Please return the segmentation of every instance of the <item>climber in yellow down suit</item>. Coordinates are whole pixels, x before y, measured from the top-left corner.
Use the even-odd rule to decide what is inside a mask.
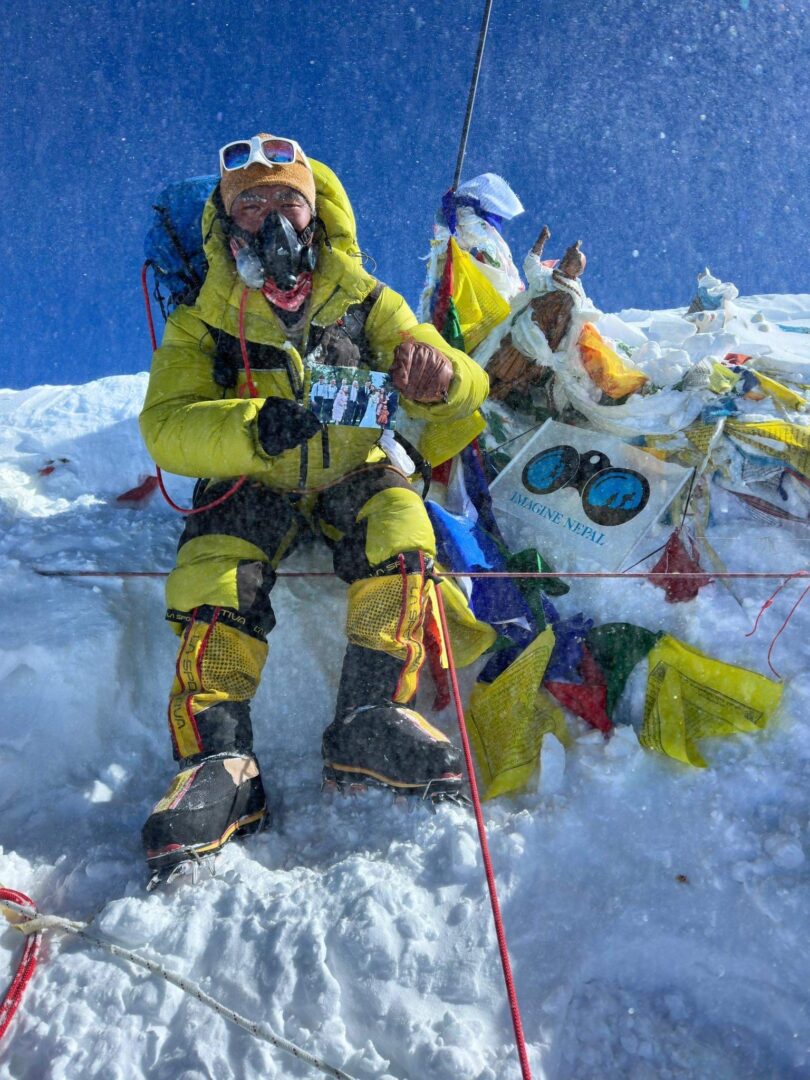
[[[153,360],[141,422],[142,437],[157,464],[170,472],[200,478],[167,587],[168,618],[181,639],[169,704],[170,731],[180,771],[144,826],[143,837],[148,862],[157,871],[220,848],[233,834],[261,826],[266,814],[265,794],[253,750],[250,708],[267,654],[267,636],[275,622],[270,600],[276,569],[302,527],[318,530],[332,549],[336,574],[348,584],[347,644],[334,716],[323,737],[324,775],[339,782],[362,778],[408,792],[431,795],[456,792],[461,784],[460,754],[450,741],[407,704],[414,696],[426,653],[426,626],[435,628],[434,535],[420,492],[380,445],[382,428],[326,423],[309,406],[311,362],[387,372],[407,416],[423,423],[423,438],[449,458],[476,434],[476,410],[488,393],[487,375],[462,352],[448,346],[432,326],[418,323],[402,296],[375,280],[361,265],[353,212],[338,178],[289,139],[263,134],[228,144],[220,152],[220,180],[205,208],[202,224],[208,270],[195,302],[174,309]],[[492,632],[473,618],[457,589],[445,581],[440,588],[458,631],[458,659],[469,662],[492,641]],[[447,662],[440,630],[437,652]],[[230,496],[238,477],[247,478]]]

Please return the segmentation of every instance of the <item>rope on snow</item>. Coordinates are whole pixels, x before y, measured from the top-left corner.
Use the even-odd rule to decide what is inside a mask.
[[[766,610],[772,606],[778,594],[792,579],[810,576],[810,571],[800,570],[790,575],[773,591],[771,595],[762,605],[757,615],[753,628],[744,636],[751,637],[757,632],[760,621]],[[771,641],[767,656],[767,661],[770,668],[779,679],[783,678],[772,664],[771,658],[776,642],[786,628],[796,610],[810,591],[810,585],[808,585],[801,594],[794,604],[782,625]]]
[[[534,579],[562,578],[585,579],[593,578],[600,579],[618,578],[623,579],[653,579],[670,577],[669,573],[637,572],[575,572],[562,570],[546,571],[445,571],[433,570],[437,578],[501,578]],[[97,570],[73,569],[52,569],[41,567],[33,567],[33,572],[41,576],[52,577],[110,577],[123,578],[146,577],[164,578],[169,576],[170,571]],[[788,579],[806,574],[806,570],[753,572],[712,572],[711,577],[719,579]],[[335,571],[291,571],[277,570],[275,576],[291,578],[314,577],[336,577]],[[694,572],[679,572],[678,576],[686,578],[705,577],[706,571]]]
[[[33,931],[28,934],[24,950],[13,978],[4,998],[0,1004],[0,1039],[2,1039],[20,1003],[37,965],[42,935],[41,931]],[[15,908],[19,905],[24,909],[26,914],[32,912],[36,915],[36,907],[31,899],[18,891],[0,887],[0,908]],[[17,915],[12,916],[10,910],[5,912],[10,920],[16,922]]]
[[[455,572],[434,570],[435,578],[483,578],[545,579],[554,578],[591,579],[640,579],[665,583],[675,578],[705,582],[707,576],[704,571],[648,572],[636,572],[506,571],[473,571]],[[806,576],[810,571],[805,570],[792,571],[738,572],[719,571],[711,573],[711,580],[755,579],[783,579],[782,583],[762,606],[753,629],[746,636],[751,636],[757,629],[761,617],[766,609],[772,605],[776,596],[791,579]],[[127,578],[150,577],[163,578],[168,576],[168,572],[158,571],[106,571],[71,569],[52,569],[33,567],[34,572],[41,576],[52,577],[70,577]],[[771,641],[767,657],[768,665],[777,677],[782,678],[771,662],[771,657],[777,641],[787,626],[796,610],[810,590],[809,585],[794,605],[784,622]],[[277,571],[277,577],[335,577],[334,571]]]
[[[159,976],[258,1039],[266,1042],[319,1070],[324,1075],[341,1080],[355,1080],[348,1073],[327,1063],[273,1032],[269,1025],[252,1021],[219,1002],[189,980],[154,961],[88,933],[88,924],[51,915],[39,914],[31,899],[8,889],[0,889],[0,906],[15,917],[14,925],[34,943],[34,952],[38,949],[42,934],[46,930],[72,934],[118,957]],[[6,1019],[4,1015],[8,996],[0,1009],[0,1037],[19,1002],[22,991],[32,975],[36,957],[28,972]],[[26,921],[16,922],[18,915]],[[19,978],[22,965],[15,980]]]

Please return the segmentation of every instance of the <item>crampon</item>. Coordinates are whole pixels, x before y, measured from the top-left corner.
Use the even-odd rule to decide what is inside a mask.
[[[237,828],[230,830],[225,838],[210,844],[183,847],[179,845],[175,845],[148,859],[148,867],[152,871],[146,890],[150,892],[160,886],[167,885],[179,879],[190,878],[190,884],[197,885],[200,881],[215,878],[217,857],[227,841],[261,831],[267,823],[267,811],[262,811],[244,820]]]
[[[147,892],[151,892],[161,886],[166,886],[179,879],[190,878],[190,884],[196,885],[203,879],[216,877],[216,855],[198,856],[192,853],[188,857],[169,865],[154,870],[146,886]]]
[[[451,802],[461,805],[470,805],[470,800],[464,789],[463,777],[459,774],[451,773],[420,783],[403,783],[389,780],[380,775],[368,771],[339,769],[326,764],[323,769],[322,792],[325,796],[338,795],[357,795],[373,789],[391,792],[396,803],[405,805],[423,801],[433,809],[441,802]]]

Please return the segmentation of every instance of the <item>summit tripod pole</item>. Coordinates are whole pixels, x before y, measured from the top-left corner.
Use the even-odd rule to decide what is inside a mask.
[[[493,0],[486,0],[484,13],[481,26],[476,57],[469,92],[453,182],[450,190],[455,191],[460,180],[474,105],[479,77],[487,35]]]

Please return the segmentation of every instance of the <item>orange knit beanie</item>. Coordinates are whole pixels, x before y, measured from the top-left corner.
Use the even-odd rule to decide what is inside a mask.
[[[245,168],[225,172],[220,181],[220,189],[225,210],[229,215],[234,201],[242,192],[258,186],[282,184],[290,187],[303,195],[314,214],[316,197],[315,180],[311,169],[298,150],[293,163],[269,165],[255,161]],[[262,140],[272,139],[276,136],[265,133],[259,133],[258,138]]]

